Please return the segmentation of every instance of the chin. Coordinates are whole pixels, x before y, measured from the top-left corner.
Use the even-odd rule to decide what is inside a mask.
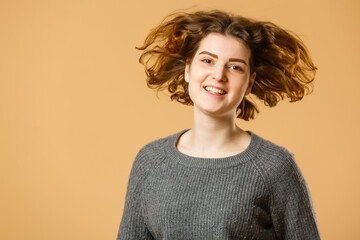
[[[208,107],[206,108],[197,108],[198,112],[200,112],[202,114],[212,117],[233,117],[234,115],[234,111],[224,111],[224,109],[218,108],[219,109],[214,108],[210,108]]]

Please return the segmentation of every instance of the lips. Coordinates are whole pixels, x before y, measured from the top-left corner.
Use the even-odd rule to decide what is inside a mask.
[[[204,90],[212,94],[217,95],[225,95],[227,92],[224,90],[220,88],[212,86],[204,86]]]

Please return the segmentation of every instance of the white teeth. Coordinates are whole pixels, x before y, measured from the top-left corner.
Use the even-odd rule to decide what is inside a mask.
[[[225,90],[224,92],[223,90],[212,87],[207,86],[206,88],[205,86],[205,90],[210,92],[214,94],[218,94],[221,95],[225,94]]]

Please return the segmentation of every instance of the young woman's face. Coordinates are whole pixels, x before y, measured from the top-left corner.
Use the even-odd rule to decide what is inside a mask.
[[[250,50],[246,44],[241,40],[232,36],[228,36],[217,33],[211,33],[201,40],[199,48],[195,54],[192,61],[186,64],[185,73],[185,79],[189,84],[189,94],[194,104],[194,108],[208,115],[217,116],[228,116],[235,117],[237,107],[245,96],[250,92],[255,78],[255,74],[250,75],[250,64],[249,62],[251,54]]]

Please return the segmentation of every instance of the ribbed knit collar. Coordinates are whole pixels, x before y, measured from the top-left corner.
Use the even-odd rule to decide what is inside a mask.
[[[168,146],[166,147],[166,151],[167,157],[175,161],[176,162],[189,167],[204,168],[225,168],[235,166],[242,163],[246,162],[250,160],[255,156],[262,141],[262,138],[253,133],[249,131],[248,132],[251,136],[251,140],[249,146],[242,152],[232,156],[221,158],[205,158],[193,157],[182,153],[176,148],[176,144],[180,136],[184,133],[190,129],[186,129],[179,132],[167,138],[167,142]]]

